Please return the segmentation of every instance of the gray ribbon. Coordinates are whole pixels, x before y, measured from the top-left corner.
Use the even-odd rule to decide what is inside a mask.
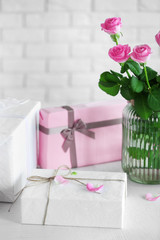
[[[87,123],[85,125],[87,129],[92,129],[104,127],[109,126],[120,124],[122,123],[122,119],[120,118],[116,118],[118,119],[107,120],[103,121],[99,121],[95,122]],[[58,127],[54,128],[47,128],[41,125],[39,125],[39,130],[45,134],[47,135],[58,134],[62,132],[66,127],[67,129],[67,126]]]

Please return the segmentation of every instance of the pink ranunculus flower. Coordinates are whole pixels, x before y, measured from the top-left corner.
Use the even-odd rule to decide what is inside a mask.
[[[140,63],[144,63],[147,62],[147,61],[150,57],[151,52],[151,48],[146,44],[142,45],[135,46],[133,49],[133,51],[130,55],[131,59],[135,61]]]
[[[156,41],[159,46],[160,46],[160,30],[155,36]]]
[[[113,35],[119,32],[120,32],[121,26],[122,26],[121,19],[122,18],[112,17],[114,18],[109,18],[105,20],[105,22],[101,24],[101,26],[102,30],[103,30],[108,33],[108,34]]]
[[[115,61],[119,63],[121,63],[125,62],[129,59],[130,55],[129,54],[131,50],[131,48],[127,45],[122,45],[118,44],[120,45],[114,46],[114,47],[110,49],[108,53],[111,58]]]

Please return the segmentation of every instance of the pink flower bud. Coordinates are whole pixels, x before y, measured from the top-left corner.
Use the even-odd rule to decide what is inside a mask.
[[[113,17],[114,18],[109,18],[105,20],[105,22],[101,24],[101,26],[102,30],[103,30],[109,34],[112,35],[117,33],[121,31],[120,30],[122,25],[121,20],[121,18]]]

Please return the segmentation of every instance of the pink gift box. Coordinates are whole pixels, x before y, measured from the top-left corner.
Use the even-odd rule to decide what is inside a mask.
[[[62,165],[66,164],[70,167],[79,167],[121,160],[122,136],[122,127],[121,123],[122,115],[122,111],[126,103],[106,103],[96,103],[66,107],[68,106],[51,108],[45,109],[41,109],[40,114],[40,124],[39,147],[39,166],[42,168],[55,169]]]

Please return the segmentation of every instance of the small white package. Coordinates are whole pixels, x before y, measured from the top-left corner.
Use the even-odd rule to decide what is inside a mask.
[[[28,185],[33,185],[24,189],[20,197],[21,209],[21,220],[23,224],[38,224],[53,225],[70,226],[93,227],[116,228],[123,228],[124,213],[125,207],[127,181],[126,174],[117,172],[116,173],[108,172],[84,171],[76,171],[76,176],[71,173],[65,178],[70,178],[67,183],[58,183],[54,180],[50,181],[41,180],[37,182],[29,182]],[[48,178],[55,175],[54,170],[36,169],[31,176],[38,176]],[[86,186],[89,182],[95,186],[103,186],[103,191],[100,193],[88,191]],[[57,175],[64,176],[66,170],[60,170]],[[78,182],[79,181],[83,182],[85,185]]]

